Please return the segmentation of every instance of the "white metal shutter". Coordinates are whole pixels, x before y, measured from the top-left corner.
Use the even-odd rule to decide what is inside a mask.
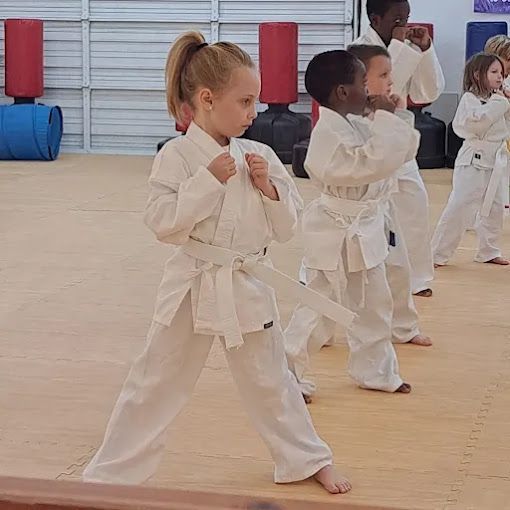
[[[169,119],[166,107],[164,77],[164,66],[170,44],[181,32],[192,29],[201,31],[209,38],[210,23],[199,22],[193,23],[178,23],[139,21],[135,23],[121,22],[97,22],[93,21],[90,28],[91,147],[92,151],[153,152],[158,141],[175,133],[173,121]]]
[[[90,150],[98,152],[141,152],[154,153],[157,142],[164,138],[175,134],[174,124],[167,114],[164,86],[164,67],[169,47],[179,34],[188,30],[200,30],[208,39],[210,35],[211,0],[184,0],[178,1],[156,0],[90,0],[90,115],[91,123]]]
[[[80,21],[82,10],[82,0],[2,0],[0,14],[1,18],[34,18],[48,20],[69,20]]]
[[[208,41],[227,40],[240,44],[258,61],[258,23],[265,21],[295,21],[299,23],[299,40],[300,102],[292,107],[295,111],[310,112],[310,102],[303,88],[302,76],[308,62],[315,53],[328,49],[342,48],[352,40],[353,0],[69,0],[1,0],[0,19],[12,17],[39,18],[45,20],[45,96],[41,101],[62,106],[64,111],[64,149],[98,152],[139,153],[153,153],[158,140],[175,134],[174,123],[167,115],[164,88],[164,67],[168,48],[179,34],[188,30],[200,30]],[[8,98],[1,97],[0,102],[10,102]]]

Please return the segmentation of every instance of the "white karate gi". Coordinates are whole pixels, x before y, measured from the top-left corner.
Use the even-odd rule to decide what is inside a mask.
[[[386,225],[389,239],[389,232],[394,232],[396,239],[395,246],[389,246],[389,253],[385,262],[387,277],[391,292],[393,303],[392,328],[392,343],[407,343],[420,334],[418,316],[413,297],[413,286],[409,256],[406,244],[396,203],[400,195],[399,182],[399,172],[393,178],[395,182],[395,191],[390,197],[386,218]],[[397,109],[394,114],[407,123],[410,127],[414,129],[414,114],[407,110]]]
[[[453,188],[446,207],[436,228],[432,242],[435,263],[443,265],[447,263],[457,248],[466,229],[470,227],[474,206],[478,212],[478,219],[475,227],[479,241],[479,245],[475,260],[479,262],[486,262],[502,255],[498,245],[503,223],[509,159],[507,141],[510,136],[510,100],[495,94],[486,103],[468,91],[462,97],[453,122],[453,128],[456,134],[465,140],[456,159],[453,180]]]
[[[395,246],[389,246],[389,252],[385,262],[387,278],[393,301],[392,328],[392,342],[401,344],[410,342],[413,338],[420,334],[418,315],[412,294],[411,272],[408,254],[394,201],[398,188],[397,177],[394,176],[394,192],[390,198],[385,216],[385,225],[389,240],[390,232],[395,234],[396,241]],[[304,374],[308,368],[311,354],[316,352],[322,346],[334,344],[336,326],[336,322],[309,309],[306,313],[306,322],[313,326],[311,335],[312,339],[309,346],[302,345],[301,352],[294,352],[294,366],[300,374]],[[409,125],[414,127],[414,116],[410,111],[398,109],[394,113]],[[304,394],[311,396],[315,389],[315,385],[308,379],[304,384],[301,376],[300,381]],[[305,284],[307,280],[307,271],[303,260],[300,271],[300,281]],[[300,313],[304,314],[305,306]],[[292,333],[292,329],[288,330]]]
[[[416,161],[414,160],[405,164],[398,175],[399,191],[394,198],[411,264],[411,283],[414,294],[429,288],[434,276],[430,240],[428,196]],[[409,41],[402,42],[393,38],[388,48],[392,60],[393,92],[404,98],[410,97],[415,104],[426,104],[435,101],[445,89],[445,79],[433,45],[427,50],[423,52]],[[369,27],[364,35],[357,39],[354,44],[366,44],[387,47],[374,28]]]
[[[346,119],[327,108],[321,108],[319,120],[312,134],[305,167],[313,182],[321,188],[322,196],[308,204],[303,216],[304,265],[308,287],[340,302],[358,315],[346,335],[350,349],[349,374],[361,387],[393,392],[402,384],[395,352],[392,343],[392,316],[393,304],[384,264],[389,254],[387,220],[390,195],[395,191],[395,174],[402,165],[415,157],[420,134],[396,116],[383,111],[376,112],[373,121],[352,115]],[[306,306],[298,305],[285,333],[287,358],[304,394],[311,395],[315,386],[303,377],[312,354],[320,349],[333,334],[332,325]],[[396,255],[395,265],[406,264]]]
[[[110,419],[102,446],[83,473],[84,481],[129,484],[141,484],[155,473],[163,453],[167,428],[188,401],[205,363],[215,335],[221,336],[229,366],[247,411],[270,451],[275,463],[275,481],[282,483],[306,479],[333,461],[330,449],[317,435],[295,379],[288,370],[278,312],[272,286],[277,287],[285,277],[273,270],[265,248],[274,240],[285,242],[293,236],[302,201],[289,174],[270,148],[254,141],[235,139],[230,140],[230,152],[237,162],[237,173],[224,186],[209,171],[206,166],[225,150],[193,122],[185,135],[169,142],[156,157],[150,179],[150,195],[145,215],[146,223],[160,241],[173,245],[159,290],[152,324],[145,349],[130,371]],[[263,196],[252,184],[245,161],[245,153],[258,153],[269,162],[270,177],[277,188],[280,200],[273,201]],[[266,283],[251,275],[261,273]],[[293,282],[299,291],[306,290],[298,282]],[[349,323],[350,312],[344,317]]]

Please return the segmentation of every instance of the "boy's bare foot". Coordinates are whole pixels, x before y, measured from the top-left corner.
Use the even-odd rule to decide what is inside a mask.
[[[351,483],[345,478],[337,474],[335,469],[332,465],[328,465],[323,468],[316,473],[313,477],[317,482],[323,486],[325,490],[332,494],[344,494],[348,492],[352,489]]]
[[[408,383],[404,383],[394,392],[398,393],[402,393],[407,394],[411,392],[411,385],[408,384]]]
[[[500,265],[505,266],[510,265],[510,261],[507,260],[501,257],[497,257],[493,259],[486,262],[486,263],[491,264]]]
[[[444,267],[447,265],[445,264],[434,263],[434,268],[437,269],[443,267]]]
[[[304,400],[307,405],[312,403],[312,397],[303,393],[302,395]]]
[[[415,296],[424,297],[432,297],[433,293],[432,289],[428,288],[414,294]]]
[[[432,346],[432,343],[431,338],[420,334],[418,335],[417,335],[408,342],[409,343],[420,346],[426,346],[424,347]]]

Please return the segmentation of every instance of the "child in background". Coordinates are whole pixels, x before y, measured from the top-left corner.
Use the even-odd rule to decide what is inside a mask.
[[[425,104],[436,101],[445,88],[445,79],[435,49],[428,31],[425,27],[411,27],[407,25],[411,10],[410,2],[406,0],[366,0],[366,10],[370,25],[365,33],[353,43],[357,45],[377,45],[387,49],[392,59],[393,92],[405,100],[409,97],[416,104]],[[398,177],[400,193],[393,198],[400,218],[402,230],[408,250],[411,268],[411,281],[413,294],[425,297],[432,296],[431,284],[434,274],[430,238],[428,197],[416,160],[408,163],[400,170]]]
[[[392,392],[410,393],[411,387],[401,379],[396,355],[392,342],[392,322],[393,304],[385,267],[389,242],[385,219],[389,198],[395,190],[395,177],[398,169],[416,156],[420,136],[413,128],[393,114],[396,108],[395,101],[384,96],[374,97],[368,102],[366,70],[362,62],[349,52],[339,50],[317,54],[309,64],[305,77],[306,91],[321,105],[319,120],[312,133],[305,166],[312,181],[322,192],[320,197],[310,203],[303,214],[302,225],[304,244],[303,266],[306,272],[306,286],[336,300],[358,315],[346,335],[350,350],[349,374],[361,388]],[[308,387],[302,376],[310,356],[324,345],[330,332],[328,326],[314,311],[300,304],[295,310],[285,334],[287,359],[306,400],[310,400],[315,387]],[[374,114],[373,121],[363,117],[368,103]]]
[[[485,47],[485,52],[491,54],[498,56],[503,63],[504,67],[505,81],[503,85],[503,91],[508,98],[510,98],[510,37],[506,35],[496,35],[487,40]],[[506,209],[510,210],[510,166],[507,173],[507,184],[504,189],[504,201]],[[510,138],[507,142],[509,152],[510,150]]]
[[[507,142],[510,137],[510,102],[502,90],[504,78],[504,64],[497,56],[483,53],[471,57],[466,66],[464,76],[464,92],[453,122],[454,133],[465,140],[456,159],[453,180],[453,188],[446,207],[436,228],[432,242],[435,266],[438,267],[446,265],[458,246],[465,231],[469,227],[473,212],[472,205],[476,204],[478,215],[476,229],[479,245],[475,260],[479,262],[507,266],[510,262],[502,257],[499,245],[500,235],[503,227],[504,207],[504,188],[507,184],[509,157]]]
[[[400,192],[397,174],[395,185],[396,193],[388,200],[387,228],[394,236],[389,248],[389,254],[385,262],[388,280],[392,294],[393,302],[393,319],[392,326],[394,343],[410,343],[422,346],[428,346],[432,345],[431,339],[419,333],[418,316],[414,302],[412,289],[411,268],[405,239],[400,224],[399,210],[395,202]],[[384,96],[393,100],[396,106],[395,114],[414,128],[415,117],[407,108],[405,99],[393,93],[392,62],[389,52],[383,47],[376,45],[351,45],[347,50],[359,58],[365,65],[367,72],[367,87],[369,96]]]
[[[510,96],[510,37],[506,35],[496,35],[487,40],[484,51],[487,53],[494,55],[500,58],[504,66],[504,73],[505,77],[504,88]]]

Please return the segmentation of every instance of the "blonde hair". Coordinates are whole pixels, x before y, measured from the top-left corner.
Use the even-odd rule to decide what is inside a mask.
[[[504,73],[504,67],[503,63],[499,57],[495,55],[486,53],[479,53],[472,56],[467,63],[465,69],[463,87],[465,92],[470,92],[478,97],[486,99],[493,93],[489,86],[487,76],[490,66],[496,61],[500,63]]]
[[[503,35],[497,35],[488,39],[486,43],[484,51],[491,54],[495,55],[502,59],[506,60],[510,60],[510,37]]]
[[[183,34],[177,38],[169,52],[166,64],[166,93],[168,112],[178,121],[183,121],[181,108],[184,103],[193,108],[192,100],[199,87],[207,87],[213,92],[221,91],[229,84],[233,70],[243,66],[254,68],[254,64],[250,56],[237,45],[227,42],[218,42],[211,45],[207,44],[202,33],[190,31]]]

